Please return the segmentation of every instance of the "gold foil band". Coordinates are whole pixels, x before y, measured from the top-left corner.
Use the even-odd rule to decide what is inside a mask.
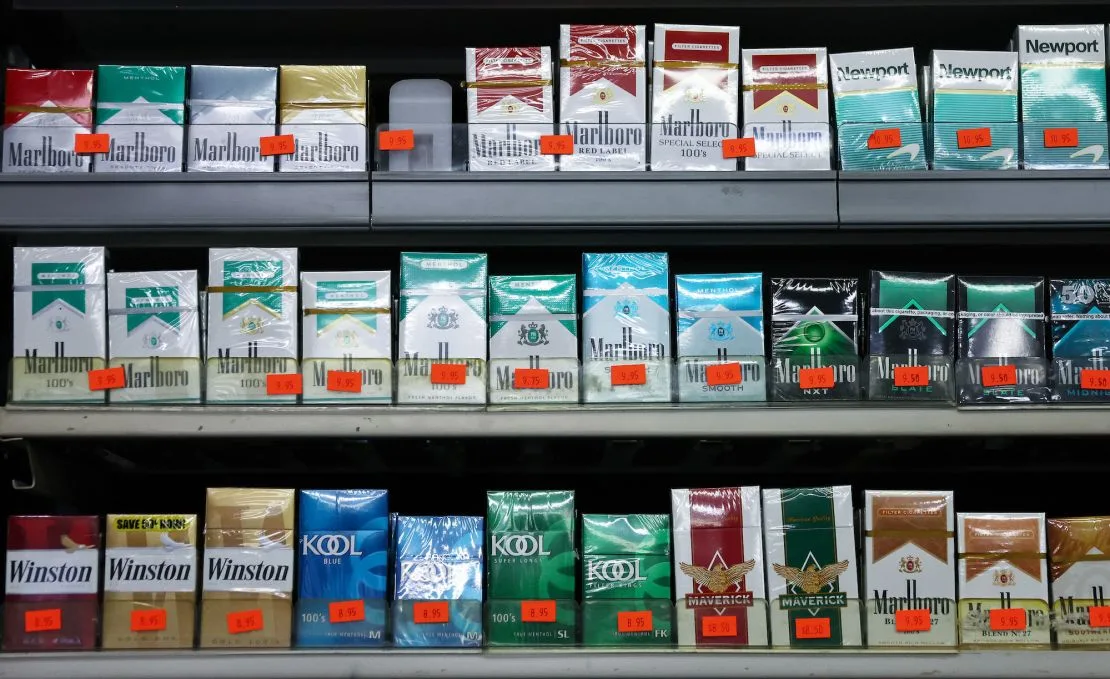
[[[956,535],[953,531],[941,530],[923,530],[869,530],[864,532],[867,537],[905,537],[909,538],[916,537],[927,538],[931,537],[940,538],[952,538]]]
[[[1045,559],[1047,555],[1045,552],[967,552],[965,553],[959,553],[958,557],[962,559],[977,559],[1006,560],[1008,561],[1016,559]]]
[[[92,107],[86,107],[58,106],[49,107],[18,105],[8,105],[4,107],[7,112],[22,113],[32,113],[36,112],[51,113],[92,113]]]
[[[564,67],[577,68],[577,67],[586,68],[614,67],[635,68],[642,68],[646,65],[644,61],[603,60],[578,60],[562,59],[559,64]]]
[[[285,108],[305,110],[330,109],[366,108],[366,100],[350,100],[346,101],[337,101],[315,102],[307,101],[279,102],[280,108]]]
[[[348,308],[306,308],[302,311],[305,316],[318,315],[366,315],[385,314],[390,313],[391,309],[382,307],[352,307]]]
[[[827,84],[815,83],[805,83],[803,84],[756,84],[743,86],[743,91],[777,91],[782,90],[793,91],[828,90]]]
[[[297,286],[212,286],[205,290],[210,293],[294,293],[298,290]]]
[[[735,63],[715,62],[685,61],[658,61],[653,65],[658,68],[669,69],[711,69],[734,70],[738,69],[739,65]]]
[[[461,84],[461,86],[468,89],[484,88],[508,88],[531,87],[542,87],[551,85],[551,80],[547,79],[535,79],[533,80],[505,81],[495,82],[476,82],[466,81]]]

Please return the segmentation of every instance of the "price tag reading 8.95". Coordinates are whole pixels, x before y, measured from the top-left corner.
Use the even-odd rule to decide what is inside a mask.
[[[132,610],[130,618],[130,627],[132,632],[162,631],[167,628],[167,611],[163,608],[154,609]]]
[[[232,612],[227,614],[226,619],[228,632],[231,634],[237,634],[255,631],[260,631],[264,629],[264,622],[263,611],[259,609]]]
[[[449,605],[447,601],[434,601],[430,602],[418,602],[413,604],[413,622],[416,624],[441,624],[449,622],[450,618]]]
[[[650,611],[634,611],[630,612],[618,612],[617,627],[618,633],[649,632],[653,630],[653,613]]]
[[[525,600],[521,602],[521,621],[528,623],[555,623],[557,619],[556,601],[552,600]]]
[[[365,621],[365,605],[363,600],[350,600],[346,601],[329,602],[329,623],[335,624]]]

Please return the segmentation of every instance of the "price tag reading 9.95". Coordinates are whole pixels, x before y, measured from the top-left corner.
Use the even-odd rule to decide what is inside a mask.
[[[521,620],[526,623],[555,623],[557,619],[556,601],[552,600],[526,600],[521,602]]]
[[[574,152],[573,136],[569,135],[541,135],[540,140],[540,150],[542,155],[572,155]]]
[[[365,606],[364,601],[360,600],[329,602],[329,623],[334,624],[357,622],[365,621]]]
[[[724,364],[712,365],[706,366],[706,382],[707,386],[731,385],[742,383],[741,367],[739,363],[726,363]]]
[[[1082,389],[1093,390],[1110,390],[1110,370],[1100,369],[1080,369],[1080,385]]]
[[[899,633],[924,632],[931,630],[931,622],[930,611],[927,609],[910,609],[908,610],[898,610],[895,614],[895,631]]]
[[[226,619],[228,632],[231,634],[237,634],[255,631],[260,631],[264,629],[264,621],[263,612],[260,608],[233,612],[227,614]]]
[[[830,618],[802,618],[795,621],[795,637],[798,639],[831,639],[831,623]]]
[[[302,393],[303,385],[303,379],[301,374],[293,373],[287,374],[268,374],[266,391],[267,395],[296,395]]]
[[[461,385],[466,383],[467,373],[466,365],[458,364],[435,363],[431,365],[430,374],[430,382],[433,384],[438,384]]]
[[[132,632],[150,632],[167,630],[167,613],[166,609],[161,608],[153,609],[135,610],[131,612],[130,621],[130,627]]]
[[[825,367],[823,368],[801,368],[799,371],[799,385],[801,389],[827,389],[835,386],[835,375],[833,367]]]
[[[738,632],[737,620],[736,616],[707,616],[702,618],[701,627],[701,632],[703,637],[736,637]]]
[[[1018,631],[1027,629],[1027,618],[1025,609],[1015,608],[1013,609],[992,609],[990,612],[990,629],[993,631]]]
[[[1089,618],[1089,626],[1092,628],[1106,628],[1110,627],[1110,606],[1092,606],[1088,608]]]
[[[95,154],[100,153],[105,154],[110,152],[110,135],[105,133],[90,134],[86,133],[75,134],[74,145],[74,153],[79,154]]]
[[[646,364],[629,364],[625,365],[615,365],[611,366],[610,370],[611,386],[634,385],[642,385],[646,384]]]
[[[412,151],[415,147],[415,143],[414,130],[408,129],[400,130],[384,130],[379,132],[379,150],[386,151]]]
[[[653,615],[651,611],[633,611],[631,612],[618,612],[617,627],[617,633],[623,633],[649,632],[653,630]]]
[[[327,371],[327,390],[336,392],[361,393],[362,389],[362,374],[356,371]]]
[[[277,135],[260,137],[260,155],[263,157],[282,155],[290,155],[296,153],[296,141],[294,135]]]
[[[449,606],[447,601],[434,601],[430,602],[419,602],[413,604],[413,622],[416,624],[441,624],[449,622],[450,618]]]
[[[61,609],[44,609],[26,611],[24,615],[24,622],[25,632],[30,633],[53,631],[57,631],[62,629],[62,613]]]
[[[111,368],[94,370],[88,371],[89,391],[99,391],[113,389],[118,389],[124,387],[126,380],[124,368],[122,366]]]

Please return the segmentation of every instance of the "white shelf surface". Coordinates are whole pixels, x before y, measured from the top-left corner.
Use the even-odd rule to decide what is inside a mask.
[[[1107,676],[1107,654],[1087,651],[994,651],[951,653],[912,653],[873,651],[795,652],[704,651],[698,652],[675,650],[648,652],[568,650],[564,652],[533,649],[529,651],[368,651],[115,652],[0,655],[0,676],[4,679],[243,679],[253,677],[272,679],[327,677],[432,677],[445,679],[646,677],[703,679],[748,677],[763,679],[789,679],[815,677],[826,679],[891,679],[918,677],[930,679],[1013,679],[1049,677],[1067,679]]]
[[[991,436],[1110,435],[1110,407],[1084,406],[976,407],[972,408],[888,406],[866,403],[842,405],[652,406],[553,406],[524,409],[465,407],[221,406],[8,406],[0,410],[0,438],[102,437],[322,437],[345,438],[401,437],[599,437],[632,438],[672,437],[727,438],[737,437],[900,436]]]

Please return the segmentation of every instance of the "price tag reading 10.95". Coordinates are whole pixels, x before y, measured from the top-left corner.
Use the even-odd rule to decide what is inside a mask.
[[[633,611],[631,612],[618,612],[617,627],[617,633],[649,632],[653,630],[653,615],[651,611]]]
[[[736,616],[707,616],[702,618],[701,631],[703,637],[733,637],[737,636],[738,629]]]
[[[1079,145],[1077,128],[1046,128],[1043,133],[1044,137],[1044,148],[1073,148]]]
[[[413,604],[413,622],[417,624],[440,624],[449,622],[450,617],[448,601],[433,601],[431,602],[419,602]]]
[[[886,129],[878,129],[871,133],[868,139],[867,146],[869,150],[875,150],[901,147],[901,142],[900,129],[896,128],[888,128]]]
[[[528,623],[555,623],[557,619],[556,601],[552,600],[526,600],[521,602],[521,621]]]
[[[990,612],[990,629],[993,631],[1018,631],[1027,629],[1027,621],[1025,609],[992,609]]]

